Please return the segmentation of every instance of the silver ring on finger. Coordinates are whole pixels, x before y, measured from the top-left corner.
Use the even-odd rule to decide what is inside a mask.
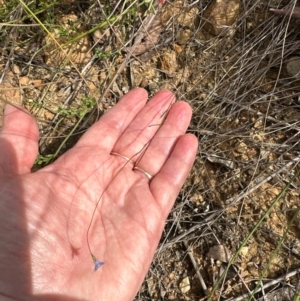
[[[134,165],[133,170],[136,170],[142,173],[150,180],[154,177],[149,173],[143,169],[137,166],[135,166]]]
[[[120,157],[126,160],[126,161],[131,163],[134,164],[132,160],[129,158],[123,155],[116,152],[112,152],[109,154]]]

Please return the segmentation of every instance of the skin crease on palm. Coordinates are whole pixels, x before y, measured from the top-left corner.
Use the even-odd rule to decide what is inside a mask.
[[[166,219],[183,184],[194,162],[198,144],[195,135],[185,134],[191,118],[191,107],[185,102],[175,102],[175,97],[170,91],[162,90],[147,102],[147,92],[137,87],[123,97],[119,102],[84,134],[76,145],[53,163],[34,173],[30,171],[38,153],[38,129],[35,119],[21,109],[7,105],[4,114],[4,123],[0,136],[0,218],[1,222],[0,235],[0,296],[2,300],[132,300],[139,289],[148,270],[163,230]],[[100,195],[117,172],[127,163],[123,158],[111,155],[112,151],[130,157],[139,151],[154,135],[151,143],[138,165],[154,176],[151,181],[142,173],[132,169],[132,164],[128,163],[108,187],[100,201],[89,234],[89,238],[92,251],[99,260],[106,262],[97,272],[93,271],[93,262],[86,243],[87,228],[93,211]],[[162,126],[158,126],[168,108],[169,112]]]

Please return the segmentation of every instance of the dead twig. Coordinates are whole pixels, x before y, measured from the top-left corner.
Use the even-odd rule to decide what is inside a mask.
[[[191,250],[186,240],[183,240],[183,243],[186,249],[192,264],[194,268],[199,280],[202,287],[203,291],[205,295],[208,295],[208,290],[204,280],[200,272],[200,270],[198,266]],[[179,230],[182,230],[182,228],[175,213],[172,213],[176,221],[177,219],[177,226]]]
[[[286,274],[272,280],[263,285],[255,291],[256,293],[262,291],[262,289],[265,290],[270,287],[284,281],[286,279],[296,275],[300,273],[300,268],[298,268]],[[251,293],[247,293],[235,298],[228,299],[228,301],[241,301],[248,297],[255,292],[253,291],[249,292]]]

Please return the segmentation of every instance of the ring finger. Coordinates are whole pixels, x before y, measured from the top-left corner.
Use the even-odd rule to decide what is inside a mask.
[[[187,129],[190,122],[192,112],[190,107],[187,103],[183,102],[176,102],[171,108],[166,119],[164,123],[155,135],[147,148],[147,150],[140,155],[136,162],[135,172],[141,172],[149,178],[149,176],[142,171],[144,171],[149,174],[153,177],[158,173],[168,158],[176,142],[180,136],[184,135]]]
[[[131,159],[134,163],[137,159],[138,155],[146,149],[148,144],[156,133],[159,126],[162,122],[166,113],[174,101],[175,99],[174,94],[169,91],[165,90],[159,92],[152,98],[135,118],[123,133],[116,143],[113,149],[111,154],[116,155],[120,158],[127,159]]]

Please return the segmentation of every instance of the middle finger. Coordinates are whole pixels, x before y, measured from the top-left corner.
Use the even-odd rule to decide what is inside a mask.
[[[112,153],[116,153],[122,156],[133,159],[131,160],[136,162],[136,156],[145,149],[157,131],[164,118],[165,114],[175,100],[175,97],[173,93],[167,90],[164,90],[157,93],[146,105],[141,111],[134,119],[121,136],[116,143],[113,149]]]

